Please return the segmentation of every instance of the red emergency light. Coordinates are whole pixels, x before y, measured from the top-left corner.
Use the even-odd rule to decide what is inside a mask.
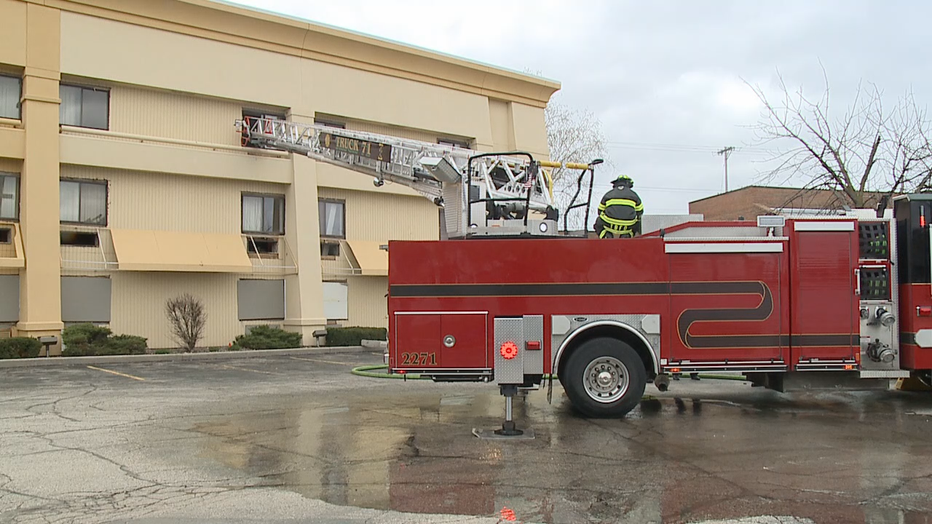
[[[917,316],[923,316],[927,317],[932,316],[932,306],[918,306],[917,309]]]
[[[513,342],[509,341],[503,343],[500,349],[500,353],[504,359],[509,360],[516,358],[518,351],[518,346]]]

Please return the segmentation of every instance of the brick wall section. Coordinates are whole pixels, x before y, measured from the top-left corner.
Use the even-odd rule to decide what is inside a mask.
[[[740,219],[753,220],[760,215],[771,213],[772,209],[792,208],[801,209],[829,210],[842,208],[842,201],[833,191],[805,189],[756,186],[749,186],[740,189],[694,201],[689,204],[689,214],[703,214],[706,221],[727,221]],[[866,200],[869,206],[874,208],[880,194],[873,194]]]

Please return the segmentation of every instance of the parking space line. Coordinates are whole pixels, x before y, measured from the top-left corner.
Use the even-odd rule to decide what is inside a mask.
[[[295,357],[288,357],[295,360],[311,362],[331,364],[337,365],[348,366],[353,366],[354,364],[347,363],[343,362],[332,361],[320,359],[315,359]]]
[[[280,373],[276,372],[259,370],[249,368],[230,366],[229,365],[217,364],[219,367],[232,370],[242,371],[246,371],[263,374],[274,375],[284,375],[284,373]]]
[[[146,379],[139,377],[119,372],[88,365],[87,368],[90,369],[112,374],[132,379],[139,381],[145,381]]]

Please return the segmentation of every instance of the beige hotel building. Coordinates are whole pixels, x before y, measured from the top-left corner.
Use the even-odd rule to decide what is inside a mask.
[[[163,309],[168,299],[187,292],[203,300],[209,317],[203,346],[224,346],[253,325],[267,324],[302,333],[306,344],[313,343],[313,332],[327,325],[386,326],[387,254],[378,247],[392,239],[438,239],[439,214],[436,206],[407,188],[389,184],[377,189],[369,177],[296,154],[244,147],[233,122],[247,115],[272,115],[298,122],[314,122],[432,142],[454,143],[482,151],[522,149],[544,157],[548,156],[543,110],[559,83],[322,25],[205,0],[0,0],[0,336],[57,335],[68,324],[86,322],[109,326],[115,332],[147,337],[151,348],[175,347]]]

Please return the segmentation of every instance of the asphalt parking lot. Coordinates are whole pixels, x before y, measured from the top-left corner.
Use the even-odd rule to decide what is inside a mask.
[[[0,370],[0,522],[496,522],[514,519],[521,522],[862,522],[874,524],[932,522],[932,394],[885,391],[779,394],[732,381],[680,381],[662,395],[651,386],[640,407],[622,420],[586,420],[573,413],[556,383],[551,405],[541,390],[516,401],[516,420],[537,433],[534,440],[502,442],[476,439],[471,429],[500,426],[504,403],[493,386],[376,379],[350,375],[353,365],[381,363],[379,350],[350,353],[324,350],[294,356],[150,362],[117,362]]]

